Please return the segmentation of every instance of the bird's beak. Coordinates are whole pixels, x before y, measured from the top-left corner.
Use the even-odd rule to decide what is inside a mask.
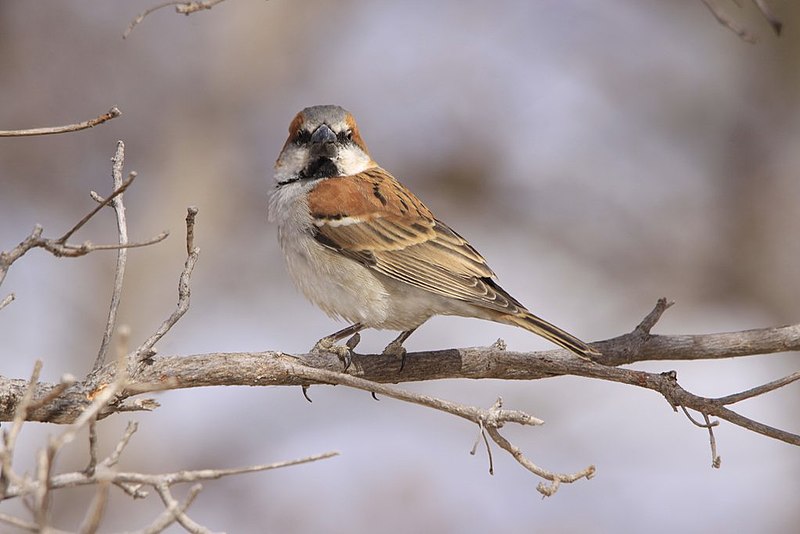
[[[311,137],[311,143],[317,145],[323,145],[328,144],[335,143],[336,139],[336,134],[325,124],[321,124],[313,133]]]
[[[313,156],[332,159],[336,156],[337,152],[335,144],[336,140],[336,135],[327,124],[322,124],[311,134],[311,142],[310,149]]]

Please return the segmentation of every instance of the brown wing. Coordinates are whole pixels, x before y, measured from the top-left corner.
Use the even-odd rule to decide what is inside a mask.
[[[309,205],[316,229],[316,239],[321,243],[383,274],[427,291],[500,311],[514,313],[525,308],[492,281],[494,274],[484,259],[468,242],[447,226],[434,218],[430,211],[421,201],[383,169],[376,167],[355,176],[330,178],[319,183],[309,194]]]

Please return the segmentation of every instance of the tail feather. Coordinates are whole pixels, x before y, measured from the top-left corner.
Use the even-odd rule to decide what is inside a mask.
[[[550,323],[526,311],[515,315],[505,315],[504,321],[532,332],[574,353],[582,358],[591,360],[596,357],[601,355],[601,353],[574,336]]]

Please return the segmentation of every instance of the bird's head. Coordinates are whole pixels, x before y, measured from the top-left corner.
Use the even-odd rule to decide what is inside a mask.
[[[305,108],[295,116],[289,127],[289,135],[275,165],[277,185],[303,180],[315,180],[338,176],[345,176],[357,174],[376,165],[370,156],[367,148],[359,133],[357,125],[351,113],[338,106],[332,105],[324,105]]]

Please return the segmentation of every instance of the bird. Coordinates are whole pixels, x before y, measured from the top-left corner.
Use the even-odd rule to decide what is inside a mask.
[[[435,216],[428,207],[412,192],[373,160],[352,114],[337,105],[320,105],[304,108],[291,121],[287,139],[275,163],[275,185],[269,200],[269,220],[277,225],[279,241],[291,279],[305,297],[334,319],[345,319],[350,325],[319,340],[311,351],[337,354],[347,370],[363,329],[395,330],[401,333],[382,352],[400,358],[402,372],[407,354],[403,342],[432,316],[451,315],[483,319],[526,329],[586,359],[595,359],[601,352],[531,312],[495,282],[496,275],[481,254],[462,236]],[[345,346],[336,343],[348,337]]]

